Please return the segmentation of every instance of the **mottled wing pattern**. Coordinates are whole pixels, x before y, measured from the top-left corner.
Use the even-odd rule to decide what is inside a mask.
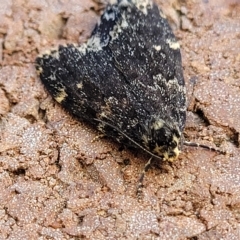
[[[141,107],[145,109],[149,115],[160,115],[164,119],[170,118],[179,125],[181,132],[184,128],[186,113],[186,105],[184,80],[183,76],[180,50],[179,45],[164,15],[159,10],[157,6],[150,1],[142,1],[144,4],[139,1],[135,1],[140,3],[131,7],[131,13],[128,11],[121,11],[122,15],[117,22],[114,30],[110,32],[111,40],[108,46],[111,50],[115,65],[125,77],[126,81],[130,88],[129,89],[136,98]]]
[[[160,12],[156,5],[149,0],[121,0],[116,3],[108,6],[102,16],[100,22],[95,28],[89,41],[81,46],[68,45],[59,47],[59,49],[43,55],[36,59],[37,70],[43,83],[54,99],[62,105],[70,112],[77,117],[98,126],[101,131],[119,141],[128,142],[121,132],[142,146],[143,138],[143,129],[156,117],[176,125],[176,131],[181,133],[184,127],[186,114],[184,81],[182,73],[181,58],[179,46],[164,15]],[[161,122],[157,124],[157,130],[162,127]]]

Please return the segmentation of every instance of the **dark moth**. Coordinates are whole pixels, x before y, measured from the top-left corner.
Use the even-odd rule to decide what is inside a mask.
[[[77,118],[89,122],[106,135],[124,144],[140,148],[155,157],[170,161],[177,159],[180,151],[181,140],[186,118],[186,106],[185,87],[182,69],[181,57],[179,45],[163,13],[158,8],[156,4],[149,0],[119,0],[107,6],[99,22],[93,31],[90,39],[84,44],[80,46],[69,45],[65,46],[59,46],[58,50],[52,51],[48,54],[43,54],[36,59],[36,67],[41,80],[54,99]]]

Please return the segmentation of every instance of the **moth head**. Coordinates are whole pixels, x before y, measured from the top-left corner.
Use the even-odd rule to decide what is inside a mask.
[[[171,162],[177,159],[179,155],[180,151],[181,133],[178,127],[173,123],[169,120],[170,121],[165,121],[157,117],[153,117],[148,123],[142,138],[144,146],[152,153],[162,157],[163,159]]]

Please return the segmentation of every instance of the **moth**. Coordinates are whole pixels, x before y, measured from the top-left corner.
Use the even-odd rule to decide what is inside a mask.
[[[177,159],[183,144],[197,146],[198,144],[184,142],[182,135],[186,120],[186,92],[182,67],[180,47],[163,12],[150,0],[116,0],[108,4],[88,41],[80,46],[71,44],[66,46],[59,46],[58,50],[54,50],[47,54],[43,54],[36,59],[36,68],[41,80],[53,98],[72,114],[79,119],[90,123],[106,135],[125,145],[141,149],[149,154],[151,158],[146,167],[150,164],[152,157],[160,160],[172,162]]]

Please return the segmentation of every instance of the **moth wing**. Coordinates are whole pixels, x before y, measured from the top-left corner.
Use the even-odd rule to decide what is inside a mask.
[[[122,11],[120,16],[113,31],[110,32],[111,40],[108,46],[111,50],[117,68],[121,71],[129,85],[130,89],[134,94],[137,100],[150,115],[159,115],[166,119],[171,116],[171,120],[178,124],[181,131],[183,130],[185,123],[186,106],[184,79],[182,70],[181,55],[179,45],[166,19],[162,13],[154,3],[149,2],[149,4],[144,6],[139,6],[132,4],[127,11]]]
[[[185,122],[185,111],[180,113],[176,108],[180,107],[185,108],[184,82],[181,67],[181,58],[179,49],[174,49],[175,39],[167,22],[160,14],[156,6],[150,4],[145,12],[139,9],[136,4],[126,1],[120,1],[120,3],[108,6],[99,23],[95,28],[89,41],[80,47],[70,45],[66,47],[60,46],[58,50],[42,56],[36,59],[37,68],[42,81],[53,97],[70,112],[79,118],[90,122],[95,125],[100,123],[95,121],[96,118],[111,124],[138,142],[141,142],[141,134],[139,130],[139,124],[143,126],[152,115],[159,115],[166,119],[169,115],[173,116],[173,120],[178,123],[181,130]],[[102,125],[100,130],[115,138],[119,135],[118,131]]]

